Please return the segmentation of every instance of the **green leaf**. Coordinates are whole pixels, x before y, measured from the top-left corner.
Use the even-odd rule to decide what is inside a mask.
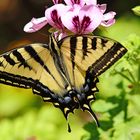
[[[128,109],[129,113],[128,113],[130,117],[135,116],[139,116],[140,112],[140,94],[139,93],[137,94],[132,95],[131,92],[129,96],[128,95],[129,105],[129,111]],[[140,91],[140,90],[139,89],[139,91]]]
[[[126,122],[121,122],[116,124],[114,127],[113,139],[111,140],[134,140],[133,137],[134,139],[133,135],[135,134],[135,135],[140,133],[140,118],[138,117],[134,117],[136,118],[133,118],[130,120]]]
[[[88,133],[89,134],[87,134],[83,136],[82,136],[81,140],[94,140],[92,139],[97,140],[99,140],[99,133],[96,125],[91,123],[89,123],[85,125],[84,128]]]
[[[132,10],[136,15],[140,16],[140,6],[137,6],[132,9]]]
[[[104,100],[100,100],[102,99],[98,100],[93,104],[93,107],[96,112],[105,112],[111,109],[113,109],[116,105],[112,103],[108,102],[107,102]]]

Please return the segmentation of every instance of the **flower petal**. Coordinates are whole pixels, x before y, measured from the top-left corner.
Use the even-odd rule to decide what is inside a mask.
[[[81,6],[77,4],[74,4],[73,7],[72,7],[65,13],[66,14],[62,16],[61,19],[64,26],[69,30],[75,33],[77,33],[77,29],[75,27],[73,22],[73,18],[77,17],[79,14],[79,12],[81,8]]]
[[[97,0],[85,0],[85,3],[88,5],[97,5]]]
[[[57,4],[62,3],[62,0],[52,0],[54,4]]]
[[[81,20],[85,17],[89,17],[91,21],[91,22],[87,28],[86,27],[85,33],[91,32],[97,28],[100,24],[103,18],[103,14],[102,13],[98,7],[93,5],[87,5],[83,7],[82,7],[80,11],[79,18],[80,16],[80,20]]]
[[[104,13],[103,20],[109,20],[114,18],[116,14],[116,13],[112,11],[110,12],[109,12],[105,14]]]
[[[103,14],[102,13],[98,7],[93,5],[87,5],[83,6],[83,7],[79,9],[79,11],[73,7],[73,12],[72,10],[67,12],[64,16],[61,17],[62,22],[66,28],[75,33],[79,34],[83,34],[91,32],[100,25],[103,18]]]
[[[69,30],[75,33],[76,33],[76,30],[73,24],[73,19],[76,15],[74,12],[70,11],[68,12],[63,16],[61,18],[63,25]]]
[[[64,26],[63,25],[61,21],[61,17],[60,19],[61,15],[63,15],[68,9],[68,7],[62,4],[57,4],[53,6],[47,9],[46,8],[45,15],[49,24],[54,27],[58,29],[63,29]]]
[[[84,6],[85,2],[85,0],[64,0],[67,5],[74,6],[72,5],[77,4],[83,6]]]
[[[114,24],[115,23],[115,19],[113,19],[106,21],[102,21],[101,24],[102,26],[107,27],[108,27]]]
[[[42,28],[48,23],[46,17],[42,17],[40,18],[32,18],[32,20],[24,26],[24,31],[30,33],[35,32],[41,29]]]
[[[71,12],[70,11],[76,14],[79,14],[79,12],[81,8],[81,6],[77,4],[72,5],[74,6],[69,6],[69,8],[67,12]]]
[[[107,8],[107,4],[100,4],[102,5],[98,5],[98,6],[100,9],[103,14],[105,12]]]
[[[103,19],[101,25],[107,27],[108,27],[114,24],[115,23],[115,19],[114,18],[116,14],[116,13],[112,11],[110,12],[109,12],[103,15]]]

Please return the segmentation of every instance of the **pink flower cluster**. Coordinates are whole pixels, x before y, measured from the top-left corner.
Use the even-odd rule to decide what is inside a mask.
[[[46,9],[45,12],[45,16],[40,18],[32,18],[32,20],[24,26],[24,31],[30,33],[35,32],[39,30],[45,26],[45,25],[49,24],[54,28],[58,30],[54,33],[60,39],[67,35],[67,30],[74,33],[75,34],[85,34],[93,32],[97,27],[101,25],[106,27],[110,26],[115,23],[115,21],[114,17],[116,14],[116,13],[112,11],[107,13],[105,13],[107,5],[105,4],[100,4],[102,5],[97,4],[97,0],[64,0],[66,4],[62,4],[62,0],[53,0],[54,5],[51,7]]]

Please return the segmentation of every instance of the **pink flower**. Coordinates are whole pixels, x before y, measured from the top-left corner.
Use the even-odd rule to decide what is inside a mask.
[[[114,18],[116,14],[116,13],[112,11],[110,12],[109,12],[103,15],[103,19],[101,23],[102,26],[108,27],[114,24],[115,23],[115,19]]]
[[[98,5],[98,6],[103,14],[104,12],[105,14],[103,15],[103,19],[101,23],[102,26],[108,27],[114,24],[115,23],[115,19],[114,18],[116,14],[115,12],[111,11],[107,13],[106,13],[105,12],[107,7],[107,5],[105,4],[100,4],[102,5]]]
[[[100,4],[97,5],[98,7],[101,11],[103,13],[106,11],[107,5],[105,4],[98,5]]]
[[[74,6],[72,5],[77,4],[81,6],[84,6],[85,2],[84,0],[64,0],[67,5]]]
[[[90,4],[94,5],[97,5],[97,0],[84,0],[87,5],[92,5]]]
[[[62,2],[62,0],[52,0],[54,4],[58,4]]]
[[[65,27],[71,31],[77,34],[83,34],[92,32],[94,30],[100,25],[103,18],[103,15],[99,8],[93,5],[85,5],[82,7],[76,4],[66,13],[66,14],[61,17],[61,19]]]
[[[106,10],[107,6],[108,5],[104,4],[99,5],[101,4],[97,4],[97,0],[85,0],[85,3],[88,5],[97,5],[98,7],[104,15],[103,14],[103,18],[101,24],[103,26],[108,27],[114,24],[115,23],[115,19],[114,18],[116,14],[115,12],[111,11],[105,14],[104,13]]]
[[[32,20],[24,26],[24,31],[30,33],[35,32],[41,29],[42,28],[48,23],[46,17],[42,17],[40,18],[32,18]]]
[[[46,9],[45,13],[45,17],[46,17],[49,24],[55,28],[59,29],[60,30],[64,30],[64,26],[61,20],[61,16],[65,13],[67,12],[68,8],[68,7],[62,4],[57,4],[53,6],[50,8]]]
[[[115,23],[115,19],[114,18],[116,14],[116,13],[112,11],[107,13],[105,13],[107,5],[105,4],[100,4],[102,5],[97,4],[97,0],[64,0],[66,4],[67,5],[61,4],[62,0],[53,0],[54,5],[51,7],[45,10],[45,17],[37,18],[33,18],[30,22],[25,25],[24,30],[26,32],[32,33],[37,31],[44,27],[45,25],[49,24],[54,28],[57,30],[54,32],[54,36],[59,39],[63,38],[63,37],[67,36],[67,29],[75,34],[85,34],[93,32],[99,25],[101,25],[106,27],[110,26]]]

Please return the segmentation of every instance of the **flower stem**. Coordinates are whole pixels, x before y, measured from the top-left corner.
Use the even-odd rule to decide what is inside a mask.
[[[131,83],[134,83],[131,79],[124,74],[120,72],[115,70],[117,74],[118,73],[119,74],[126,79]]]
[[[135,79],[135,78],[132,73],[128,70],[128,72],[133,81],[133,83],[137,83]]]

